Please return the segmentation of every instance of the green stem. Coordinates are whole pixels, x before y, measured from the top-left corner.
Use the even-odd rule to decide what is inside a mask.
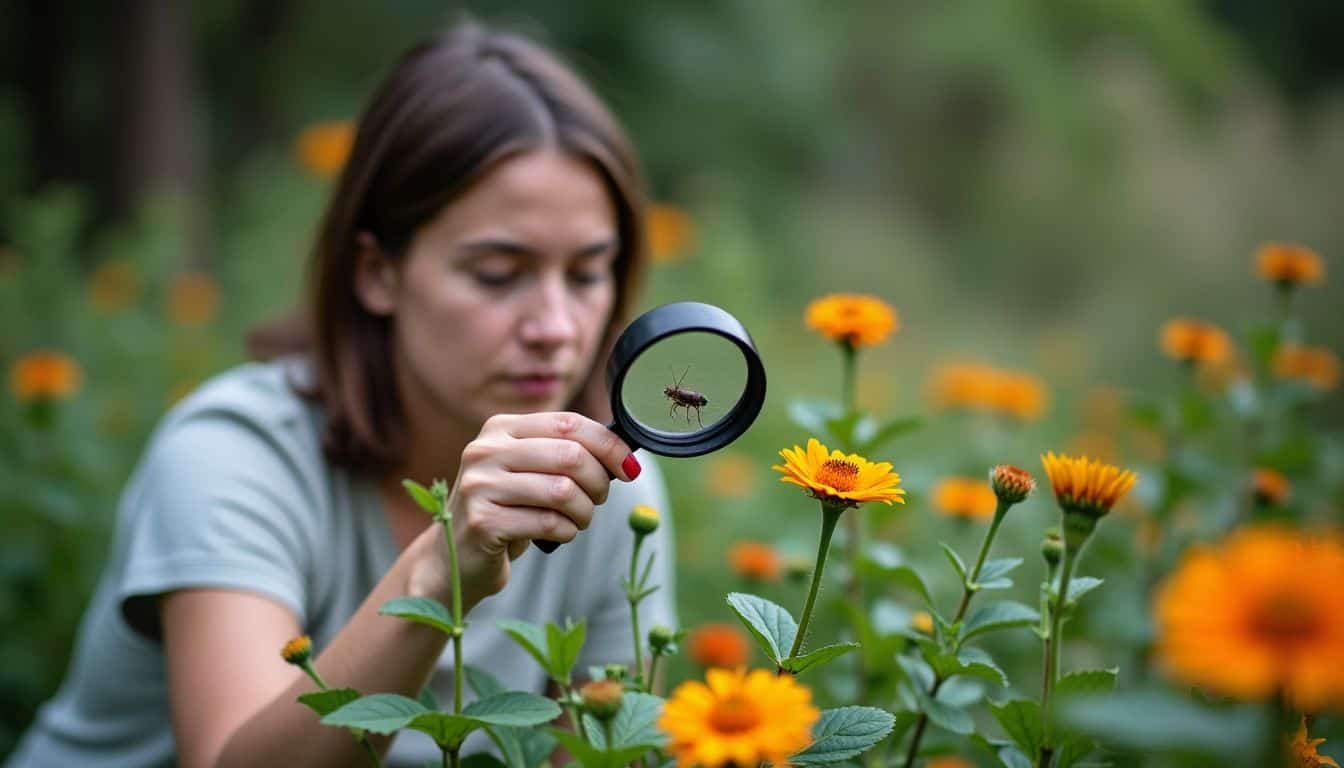
[[[972,585],[976,584],[990,548],[1002,521],[1011,505],[999,499],[994,516],[983,540],[974,566],[963,586],[963,595],[959,606],[952,623],[955,624],[963,618],[971,600],[978,588],[972,590]]]
[[[907,751],[906,759],[904,764],[905,768],[913,768],[921,740],[928,723],[927,714],[921,713],[915,728],[910,745]],[[929,697],[933,699],[944,681],[941,677],[936,679],[929,692]]]
[[[642,544],[643,537],[637,534],[631,557],[629,583],[627,595],[630,604],[632,633],[634,648],[634,680],[637,685],[643,687],[643,666],[642,645],[639,626],[638,603],[637,595],[640,590],[640,585],[636,584],[638,555]]]
[[[656,695],[655,691],[653,690],[656,678],[655,676],[657,664],[660,657],[657,653],[652,653],[650,659],[647,683],[644,688],[645,692]]]
[[[1042,712],[1044,717],[1049,717],[1049,707],[1052,690],[1058,678],[1060,656],[1062,645],[1062,621],[1067,603],[1068,588],[1081,544],[1077,546],[1066,546],[1063,557],[1058,596],[1051,606],[1051,629],[1045,640],[1044,653],[1044,668],[1042,690]],[[1052,745],[1042,745],[1038,765],[1042,768],[1048,767],[1053,751]]]
[[[805,604],[795,639],[788,655],[789,659],[795,658],[803,644],[813,611],[831,539],[838,520],[844,511],[844,507],[832,507],[823,503],[823,514],[822,529],[816,562],[809,594]]]
[[[301,663],[301,668],[314,682],[320,690],[324,691],[328,690],[328,686],[313,666],[310,660],[306,660]]]
[[[454,626],[452,635],[454,654],[454,714],[460,714],[462,710],[462,687],[463,669],[462,636],[464,628],[462,618],[462,595],[459,562],[452,527],[452,515],[447,511],[445,498],[441,519],[443,523],[449,552],[453,592],[452,606]],[[456,765],[456,751],[452,757]]]
[[[442,764],[443,768],[458,768],[459,764],[459,755],[457,749],[444,750]]]
[[[372,765],[376,768],[380,768],[382,764],[381,760],[376,751],[366,736],[360,736],[359,741],[367,755]]]
[[[856,364],[857,356],[855,347],[850,342],[840,342],[843,354],[843,390],[842,394],[844,407],[844,414],[847,418],[855,412],[856,402]],[[850,444],[842,447],[847,451],[854,449]]]

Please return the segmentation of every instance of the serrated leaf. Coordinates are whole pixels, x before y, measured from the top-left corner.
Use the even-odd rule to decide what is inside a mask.
[[[359,692],[352,688],[338,688],[301,694],[296,700],[313,710],[320,717],[327,715],[345,705],[360,698]]]
[[[543,628],[525,621],[509,619],[500,619],[495,622],[498,627],[512,638],[530,654],[549,674],[552,669],[546,652],[547,646],[546,632]]]
[[[667,741],[665,736],[655,725],[661,713],[664,700],[658,696],[637,692],[627,692],[623,695],[621,708],[611,721],[612,746],[608,747],[605,733],[599,720],[590,715],[583,716],[585,731],[593,745],[599,749],[621,749],[638,746],[651,747],[660,747]]]
[[[977,582],[983,582],[992,581],[1005,576],[1017,567],[1023,562],[1023,558],[999,558],[987,560],[982,567]]]
[[[381,734],[388,734],[405,727],[417,717],[427,711],[419,702],[398,694],[379,693],[359,698],[324,716],[321,721],[325,725],[351,727]]]
[[[1009,737],[1015,742],[1025,755],[1037,755],[1043,738],[1043,722],[1039,703],[1031,700],[1020,699],[996,703],[991,701],[989,705],[992,712]]]
[[[798,627],[796,622],[786,609],[770,601],[752,594],[734,592],[727,595],[727,602],[774,663],[781,664],[794,643]]]
[[[549,722],[559,716],[561,712],[559,705],[551,699],[530,693],[515,691],[507,691],[471,703],[463,709],[462,715],[473,719],[485,724],[509,726],[533,726]]]
[[[440,512],[440,505],[430,490],[410,479],[405,479],[401,482],[403,486],[414,501],[423,509],[432,515],[438,515]]]
[[[836,658],[860,647],[858,643],[847,642],[825,646],[814,650],[802,656],[784,661],[782,665],[785,669],[796,674],[800,673],[811,667],[828,662]]]
[[[478,698],[487,698],[503,692],[507,689],[490,673],[478,667],[466,664],[463,668],[464,674],[464,680]]]
[[[982,657],[966,653],[978,649],[964,649],[957,655],[943,653],[936,655],[928,661],[939,678],[946,679],[958,676],[972,677],[989,681],[1002,686],[1008,686],[1006,674],[986,656]]]
[[[1082,576],[1076,576],[1070,579],[1068,594],[1068,601],[1071,606],[1083,596],[1104,584],[1104,580],[1099,578]],[[1057,590],[1051,595],[1057,599]]]
[[[469,717],[440,712],[427,712],[414,717],[405,727],[429,735],[441,749],[449,749],[459,747],[468,734],[482,727],[483,723]]]
[[[832,764],[857,756],[883,740],[892,730],[895,720],[891,713],[871,707],[849,706],[823,711],[821,718],[813,728],[813,743],[805,750],[790,757],[788,763],[795,766],[819,766]]]
[[[553,678],[567,685],[569,684],[573,667],[579,657],[586,634],[585,622],[580,622],[565,629],[553,623],[548,623],[545,630],[550,670]]]
[[[931,722],[946,730],[964,735],[974,732],[974,723],[969,714],[961,708],[922,693],[919,697],[920,710],[926,714]]]
[[[983,605],[973,611],[962,627],[961,643],[981,634],[1034,624],[1040,620],[1036,611],[1020,603],[1009,601],[1001,601]]]
[[[965,564],[961,557],[952,547],[945,543],[940,541],[939,545],[948,560],[958,575],[960,583],[966,584],[967,579],[967,569]]]
[[[1062,696],[1093,693],[1108,692],[1114,690],[1118,672],[1118,667],[1108,669],[1080,670],[1071,672],[1062,676],[1056,684],[1054,689],[1057,695]]]
[[[451,636],[454,632],[454,623],[447,608],[433,598],[404,596],[390,600],[379,609],[380,615],[388,615],[431,626]]]

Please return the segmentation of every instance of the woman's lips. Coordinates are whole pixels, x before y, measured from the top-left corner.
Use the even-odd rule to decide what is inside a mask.
[[[547,398],[559,393],[563,389],[565,381],[564,377],[557,375],[542,374],[536,375],[510,376],[507,380],[516,393],[525,398]]]

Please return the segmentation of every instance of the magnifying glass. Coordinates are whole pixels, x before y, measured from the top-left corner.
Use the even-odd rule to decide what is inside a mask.
[[[630,446],[668,457],[688,458],[716,451],[734,441],[750,427],[763,407],[766,389],[765,369],[746,327],[720,307],[698,302],[678,302],[657,307],[635,319],[618,338],[607,365],[606,376],[614,421],[608,427]],[[545,552],[555,551],[558,542],[533,540]]]

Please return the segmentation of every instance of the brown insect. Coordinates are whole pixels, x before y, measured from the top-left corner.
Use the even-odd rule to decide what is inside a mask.
[[[700,413],[700,409],[708,404],[708,399],[699,392],[681,387],[681,383],[689,369],[689,365],[681,377],[676,380],[673,386],[666,387],[663,391],[664,395],[671,401],[669,416],[674,416],[676,407],[682,407],[686,409],[687,422],[690,423],[690,413],[693,408],[696,414],[697,423],[703,428]]]

